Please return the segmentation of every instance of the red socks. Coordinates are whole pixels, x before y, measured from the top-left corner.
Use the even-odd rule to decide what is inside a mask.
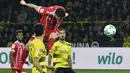
[[[51,50],[55,40],[54,38],[50,38],[48,42],[47,47],[49,51]]]

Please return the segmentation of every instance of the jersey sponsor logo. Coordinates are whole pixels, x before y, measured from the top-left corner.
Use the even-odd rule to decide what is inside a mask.
[[[60,50],[59,49],[60,53],[68,54],[68,51],[66,50]]]
[[[60,47],[58,46],[56,46],[56,50],[58,53],[56,54],[61,53],[67,54],[70,53],[66,50],[60,49]]]

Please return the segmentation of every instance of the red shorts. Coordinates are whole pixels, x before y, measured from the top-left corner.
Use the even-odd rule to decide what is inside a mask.
[[[57,36],[55,37],[58,37],[59,30],[45,30],[43,40],[44,42],[48,37],[49,39],[49,37],[51,33],[55,33]]]
[[[57,34],[56,38],[57,37],[58,37],[59,30],[45,30],[44,33],[43,41],[45,41],[48,37],[49,39],[50,34],[53,33]],[[35,32],[30,39],[31,40],[35,39],[36,35]]]
[[[26,71],[22,68],[21,69],[20,71],[17,71],[13,69],[14,65],[13,63],[10,63],[11,68],[13,72],[13,73],[24,72]],[[20,64],[18,65],[22,67],[24,65],[22,64]]]

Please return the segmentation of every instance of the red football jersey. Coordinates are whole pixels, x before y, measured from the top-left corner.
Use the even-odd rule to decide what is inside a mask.
[[[40,22],[44,25],[44,29],[47,30],[58,30],[58,28],[60,25],[61,21],[57,19],[54,15],[55,11],[59,8],[61,8],[65,10],[64,7],[55,5],[56,6],[44,7],[40,7],[38,11],[42,16],[40,20]]]
[[[21,43],[17,41],[15,41],[12,46],[11,49],[11,51],[15,52],[13,53],[13,57],[17,65],[22,61],[22,53],[25,48],[25,47],[24,43]]]

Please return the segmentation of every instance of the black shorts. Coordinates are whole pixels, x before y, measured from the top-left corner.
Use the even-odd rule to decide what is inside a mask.
[[[74,70],[70,68],[57,68],[55,72],[56,73],[77,73],[75,72],[74,71]]]

